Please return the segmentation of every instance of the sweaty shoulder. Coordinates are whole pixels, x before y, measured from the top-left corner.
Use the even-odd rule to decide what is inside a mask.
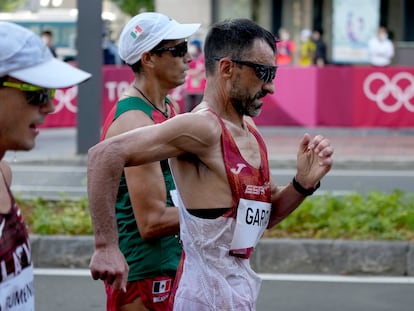
[[[112,137],[131,130],[142,127],[143,127],[155,124],[143,111],[139,110],[130,110],[123,113],[115,120],[112,123],[109,127],[106,136],[106,138]]]
[[[181,126],[185,129],[184,133],[189,136],[206,146],[216,144],[220,139],[222,130],[216,116],[212,113],[207,110],[200,110],[200,111],[181,114],[180,117],[182,117],[182,122]]]

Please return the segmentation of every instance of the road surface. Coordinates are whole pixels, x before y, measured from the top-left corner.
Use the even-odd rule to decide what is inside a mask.
[[[307,275],[261,275],[264,280],[262,286],[256,311],[412,311],[414,302],[414,278],[410,277],[354,277]],[[88,270],[63,270],[35,269],[36,311],[105,311],[105,295],[102,282],[92,280]]]
[[[37,197],[41,197],[49,199],[58,199],[64,196],[68,198],[77,199],[82,197],[86,197],[86,166],[52,165],[21,165],[12,163],[13,175],[12,191],[24,198]],[[340,194],[341,193],[353,192],[366,193],[371,190],[377,190],[385,192],[390,192],[396,189],[408,192],[414,192],[414,170],[333,170],[323,179],[321,187],[316,194],[320,194],[326,191]],[[271,172],[274,179],[278,184],[284,184],[289,183],[296,172],[291,169],[272,169]]]

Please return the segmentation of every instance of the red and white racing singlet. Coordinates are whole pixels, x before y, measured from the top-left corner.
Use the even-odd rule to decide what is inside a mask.
[[[34,311],[34,296],[33,269],[31,259],[31,251],[28,234],[25,223],[23,221],[20,210],[14,201],[9,190],[12,201],[12,206],[9,212],[4,214],[0,214],[0,311]]]
[[[222,127],[222,152],[228,180],[232,191],[233,201],[232,207],[225,214],[214,219],[203,218],[192,215],[185,207],[178,188],[172,194],[173,201],[180,211],[180,235],[185,256],[176,278],[176,293],[174,299],[174,311],[195,310],[202,311],[206,310],[254,311],[262,279],[251,269],[248,258],[268,225],[271,207],[271,194],[267,153],[264,142],[260,135],[253,127],[249,126],[249,130],[257,138],[261,160],[261,164],[259,168],[252,167],[242,156],[233,138],[221,119],[217,117]]]

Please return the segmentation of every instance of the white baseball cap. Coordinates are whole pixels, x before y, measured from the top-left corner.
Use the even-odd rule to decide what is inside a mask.
[[[33,32],[23,27],[11,22],[0,22],[0,77],[9,76],[33,85],[46,88],[66,88],[80,83],[90,78],[91,74],[79,69],[56,58],[52,55],[49,49],[44,43],[40,37]]]
[[[124,26],[119,39],[118,49],[120,57],[128,64],[132,65],[139,61],[143,53],[151,50],[163,40],[173,40],[187,38],[194,34],[199,28],[201,24],[181,24],[165,15],[153,12],[147,12],[136,15]]]

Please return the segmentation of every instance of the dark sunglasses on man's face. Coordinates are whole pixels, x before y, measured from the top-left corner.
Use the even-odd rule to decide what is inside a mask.
[[[46,104],[50,102],[53,98],[55,94],[55,89],[47,89],[33,85],[25,83],[18,83],[6,81],[1,84],[1,86],[20,89],[25,93],[27,102],[28,104],[36,106],[41,106]]]
[[[274,80],[276,75],[277,67],[277,66],[264,65],[248,61],[239,60],[235,59],[231,59],[231,61],[238,64],[247,66],[254,69],[257,77],[258,78],[266,83],[268,83]]]
[[[187,41],[185,41],[171,47],[163,47],[157,48],[152,50],[152,52],[157,53],[161,53],[166,51],[170,51],[173,57],[184,57],[188,51],[188,48]]]
[[[53,98],[55,93],[55,89],[45,89],[38,91],[24,92],[26,93],[26,97],[28,104],[38,106],[42,106],[48,104]]]

